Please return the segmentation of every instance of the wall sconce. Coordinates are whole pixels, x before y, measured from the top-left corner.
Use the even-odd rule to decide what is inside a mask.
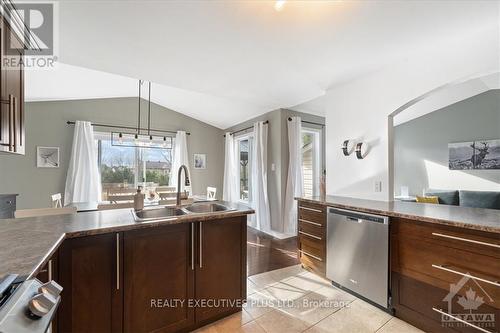
[[[353,152],[354,148],[354,144],[352,140],[345,140],[342,145],[341,148],[345,156],[348,156]]]
[[[364,157],[366,157],[368,151],[367,146],[366,144],[362,144],[364,143],[362,142],[356,144],[355,153],[356,151],[356,157],[359,159],[364,159]]]

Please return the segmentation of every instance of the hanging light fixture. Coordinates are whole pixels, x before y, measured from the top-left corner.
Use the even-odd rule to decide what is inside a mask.
[[[172,149],[172,136],[158,136],[152,134],[151,125],[151,82],[148,82],[148,117],[147,134],[141,134],[142,127],[141,129],[141,89],[143,81],[139,79],[138,96],[138,114],[136,132],[134,133],[112,132],[111,135],[111,143],[113,146],[132,147],[151,148],[168,149]],[[152,130],[161,132],[163,132],[158,130]]]

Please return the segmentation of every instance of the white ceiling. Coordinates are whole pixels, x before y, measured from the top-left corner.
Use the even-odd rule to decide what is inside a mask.
[[[59,8],[60,61],[71,66],[65,67],[57,74],[52,72],[33,74],[46,77],[36,85],[30,84],[26,92],[28,99],[64,99],[76,94],[90,97],[123,95],[128,88],[126,78],[115,84],[111,76],[101,80],[81,80],[78,93],[67,87],[69,80],[76,78],[62,72],[83,71],[71,65],[155,82],[153,99],[163,105],[221,128],[225,128],[274,109],[295,106],[323,95],[327,89],[379,69],[425,48],[435,47],[442,41],[461,37],[498,24],[498,1],[287,1],[282,11],[274,11],[274,1],[234,1],[61,1]],[[58,74],[66,78],[64,82],[53,82]],[[322,114],[322,109],[318,107],[307,112]],[[93,72],[83,77],[99,75]]]

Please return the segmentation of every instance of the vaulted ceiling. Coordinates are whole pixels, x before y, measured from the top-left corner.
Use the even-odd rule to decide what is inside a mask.
[[[148,80],[154,83],[153,99],[163,105],[221,128],[225,128],[274,109],[295,106],[323,95],[327,89],[379,69],[395,61],[403,59],[424,48],[438,48],[441,41],[456,38],[498,25],[498,1],[287,1],[281,12],[274,9],[275,1],[171,1],[60,1],[59,6],[59,61],[64,64],[60,72],[32,73],[42,82],[55,81],[44,87],[34,83],[27,88],[27,99],[62,99],[77,95],[125,95],[134,94],[135,84],[122,82],[113,87],[112,81],[90,79],[73,93],[68,82],[79,78],[63,72],[82,71],[79,67],[118,75],[122,77]],[[66,78],[58,82],[52,79],[58,75]],[[120,90],[119,84],[131,86]]]

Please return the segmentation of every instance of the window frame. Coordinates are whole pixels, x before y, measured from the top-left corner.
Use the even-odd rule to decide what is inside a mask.
[[[314,144],[312,149],[313,169],[313,192],[313,196],[320,196],[320,189],[321,179],[323,167],[323,138],[323,129],[321,128],[302,126],[301,133],[301,140],[304,134],[311,134],[314,136],[313,141]],[[303,167],[301,164],[301,169]],[[302,157],[303,160],[303,154]]]
[[[156,148],[138,147],[134,147],[116,146],[120,148],[132,149],[134,158],[132,167],[134,171],[134,183],[132,184],[133,188],[137,188],[139,186],[146,186],[148,182],[146,178],[144,181],[140,181],[142,178],[140,162],[144,162],[142,157],[143,155],[143,149],[158,149]],[[101,176],[102,168],[102,140],[111,142],[111,132],[94,131],[94,140],[96,144],[98,163],[99,172]],[[175,138],[172,138],[172,148],[162,150],[170,150],[170,161],[172,164]],[[171,177],[172,170],[170,170],[170,175]],[[145,172],[147,175],[147,167]],[[165,186],[159,184],[157,186]],[[102,184],[102,178],[101,181]]]
[[[251,157],[251,152],[253,144],[253,132],[240,134],[234,137],[234,141],[236,156],[237,171],[238,191],[238,203],[249,204],[252,202],[252,198],[251,191],[252,191],[251,184],[251,179],[252,171],[251,166],[252,162]],[[248,140],[249,144],[248,159],[248,168],[249,172],[248,177],[248,200],[241,199],[241,177],[240,154],[240,141]]]

